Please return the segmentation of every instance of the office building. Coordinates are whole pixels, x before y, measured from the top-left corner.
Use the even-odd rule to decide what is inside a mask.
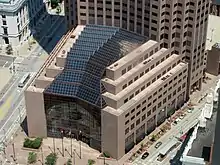
[[[30,86],[25,93],[26,106],[27,112],[28,130],[29,136],[37,136],[44,137],[51,136],[60,137],[62,130],[65,137],[71,132],[73,138],[77,138],[88,144],[92,147],[101,150],[101,109],[102,107],[100,81],[103,76],[105,76],[105,68],[109,65],[135,48],[145,42],[146,38],[142,36],[117,28],[92,25],[83,27],[79,25],[75,30],[70,32],[61,42],[64,46],[58,45],[55,49],[61,48],[58,53],[51,55],[49,61],[46,61],[47,66],[39,72],[33,85]]]
[[[220,74],[220,44],[218,43],[217,43],[213,45],[211,50],[208,50],[207,53],[207,57],[206,72],[211,74],[217,76]]]
[[[160,43],[151,40],[147,41],[146,37],[115,27],[96,25],[78,25],[76,29],[70,32],[56,47],[56,52],[51,56],[37,75],[35,82],[25,91],[25,96],[29,136],[39,136],[43,137],[52,136],[58,137],[63,136],[68,136],[70,131],[74,138],[79,139],[88,144],[92,147],[104,152],[108,152],[113,158],[119,159],[137,143],[153,130],[186,101],[186,89],[188,68],[188,64],[182,61],[182,56],[171,54],[171,49],[160,48]]]
[[[0,23],[1,27],[0,32],[0,44],[2,45],[6,45],[10,44],[13,46],[19,46],[23,41],[27,40],[34,30],[34,26],[35,27],[40,16],[46,12],[45,6],[43,2],[43,0],[0,0]]]
[[[174,113],[176,108],[182,106],[186,99],[186,88],[187,80],[188,64],[182,61],[180,56],[175,54],[171,55],[170,49],[160,48],[160,44],[154,41],[150,40],[111,65],[106,70],[106,78],[102,79],[102,83],[106,90],[102,97],[107,105],[102,111],[102,135],[103,149],[106,150],[117,158],[122,156],[131,149],[134,145],[138,143],[147,135],[159,125],[164,122],[167,117]],[[119,146],[116,149],[115,146]]]
[[[212,0],[211,6],[210,9],[210,14],[218,16],[220,16],[220,1],[218,0]]]
[[[187,90],[187,98],[189,98],[190,93],[195,89],[201,89],[203,73],[205,67],[204,63],[205,55],[205,45],[206,39],[208,18],[210,6],[210,0],[171,0],[167,1],[155,0],[74,0],[76,1],[68,0],[65,1],[67,22],[69,22],[69,27],[75,26],[76,22],[79,24],[95,24],[113,26],[119,27],[131,31],[135,32],[148,37],[160,43],[160,48],[171,48],[171,53],[181,55],[185,57],[185,61],[189,64]],[[77,6],[77,10],[73,7],[70,6]],[[75,24],[71,24],[72,21]],[[77,19],[74,17],[77,16]]]
[[[215,23],[220,21],[220,17],[215,15],[209,15],[208,26],[207,33],[206,50],[206,72],[216,76],[220,74],[220,67],[219,63],[220,55],[220,25]]]

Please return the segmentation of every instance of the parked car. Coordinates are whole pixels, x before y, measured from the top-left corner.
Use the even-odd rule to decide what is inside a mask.
[[[141,157],[141,159],[146,159],[149,155],[148,151],[147,153],[146,151]]]
[[[162,142],[158,142],[157,144],[156,142],[155,148],[159,148],[162,144]]]

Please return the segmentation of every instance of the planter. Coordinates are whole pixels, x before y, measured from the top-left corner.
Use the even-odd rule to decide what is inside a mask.
[[[102,157],[98,156],[100,157],[97,157],[97,159],[101,159],[110,160],[116,160],[112,158],[110,158],[104,157],[106,158]]]
[[[39,152],[40,151],[40,147],[39,149],[28,148],[26,147],[22,147],[22,150],[30,151],[35,152]]]

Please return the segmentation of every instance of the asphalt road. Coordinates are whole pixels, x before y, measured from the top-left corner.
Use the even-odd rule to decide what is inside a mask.
[[[191,113],[187,114],[187,116],[176,125],[172,126],[171,130],[170,130],[156,142],[148,149],[149,155],[145,160],[142,160],[140,155],[133,163],[135,165],[152,165],[165,165],[170,164],[167,158],[165,160],[161,162],[157,161],[157,158],[159,154],[160,149],[161,149],[173,138],[179,138],[184,134],[191,128],[197,124],[198,122],[198,117],[199,117],[201,113],[201,109],[203,106],[205,102],[205,99],[204,102],[199,105],[200,106],[195,107],[194,111]],[[153,146],[159,141],[161,141],[163,144],[157,149]]]
[[[15,132],[17,128],[13,126],[17,124],[19,126],[19,121],[20,119],[22,114],[24,114],[22,117],[26,116],[25,115],[24,110],[25,110],[23,90],[26,88],[20,88],[18,87],[18,83],[25,73],[29,72],[36,73],[43,64],[45,61],[48,55],[41,46],[37,46],[29,57],[24,59],[20,64],[15,64],[16,71],[13,77],[9,83],[11,85],[7,85],[6,88],[5,92],[0,100],[2,103],[0,107],[0,142],[6,138],[10,138],[10,133],[14,131],[10,128],[16,129],[14,130]],[[51,42],[49,43],[45,43],[46,46],[52,49],[59,39],[57,36],[58,36],[62,36],[66,30],[65,25],[63,22],[59,22],[56,29],[53,29],[55,33],[54,36],[56,36],[56,37],[52,38]]]
[[[0,67],[8,67],[12,64],[13,60],[13,57],[15,60],[15,57],[1,55],[0,58]]]

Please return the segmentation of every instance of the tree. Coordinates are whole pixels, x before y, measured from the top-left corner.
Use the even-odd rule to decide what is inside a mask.
[[[56,153],[53,153],[49,154],[46,158],[46,160],[45,165],[55,165],[57,160],[57,156]]]
[[[68,159],[67,164],[65,165],[72,165],[72,163],[71,159]]]
[[[29,152],[28,159],[28,164],[32,164],[36,162],[37,158],[37,154],[33,152]]]
[[[157,136],[153,134],[151,138],[151,141],[156,141]]]
[[[95,160],[91,159],[88,160],[88,165],[94,165],[95,164]]]
[[[56,11],[57,14],[60,14],[61,12],[61,7],[59,6],[57,6]]]
[[[6,53],[9,55],[13,54],[13,50],[11,44],[9,44],[6,48]]]
[[[59,0],[50,0],[52,9],[56,8],[59,4]]]

